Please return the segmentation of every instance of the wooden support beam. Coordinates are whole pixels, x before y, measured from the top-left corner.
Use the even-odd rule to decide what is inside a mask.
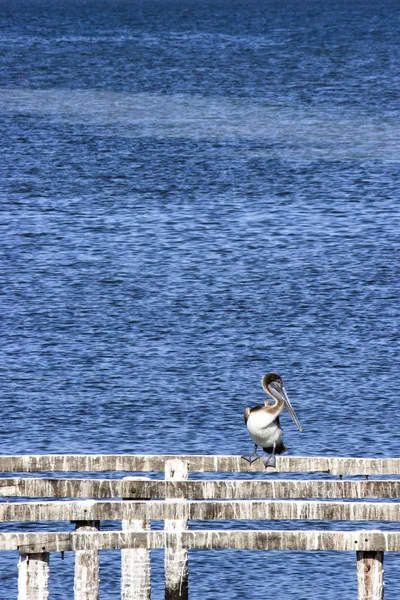
[[[0,497],[31,497],[97,498],[144,498],[148,499],[165,498],[221,499],[270,498],[294,499],[299,498],[319,498],[323,499],[346,498],[362,499],[367,498],[400,498],[400,480],[285,480],[281,479],[245,480],[192,480],[184,481],[97,479],[52,479],[32,477],[28,478],[0,478]]]
[[[363,530],[359,531],[342,531],[266,530],[189,530],[178,533],[182,540],[182,547],[190,549],[226,549],[277,550],[366,551],[385,551],[400,552],[400,531]],[[90,531],[81,533],[75,532],[34,532],[20,533],[4,532],[0,533],[0,550],[18,550],[22,553],[32,554],[42,550],[48,552],[137,548],[165,548],[167,536],[172,538],[175,533],[162,531],[138,532],[104,531],[106,532]]]
[[[263,550],[285,550],[352,551],[357,550],[368,551],[372,550],[387,551],[395,551],[395,548],[400,547],[400,532],[384,532],[376,530],[360,531],[323,531],[263,530],[259,531],[243,530],[196,530],[183,533],[183,545],[190,549],[240,549]]]
[[[48,600],[49,594],[49,552],[42,552],[32,554],[20,553],[18,567],[18,600]]]
[[[181,533],[187,530],[187,519],[174,519],[172,520],[165,520],[166,543],[165,550],[165,600],[188,600],[188,551],[183,546]],[[165,463],[165,479],[171,481],[182,481],[188,479],[188,466],[186,462],[179,460],[172,460]],[[183,511],[185,509],[186,501],[182,499],[180,501]],[[171,531],[174,535],[167,535]],[[170,501],[166,499],[166,504]]]
[[[384,596],[384,580],[383,576],[384,572],[383,567],[384,553],[381,551],[356,551],[357,567],[358,591],[358,600],[383,600]]]
[[[164,471],[166,462],[173,460],[180,460],[187,463],[189,472],[265,472],[264,466],[260,459],[250,465],[238,455],[233,456],[225,455],[123,455],[28,455],[0,456],[0,473],[45,472],[87,472],[118,471],[141,472]],[[334,475],[400,475],[400,458],[317,457],[277,456],[277,472],[328,472]],[[276,470],[268,468],[268,473]]]
[[[99,569],[100,565],[99,558],[99,553],[97,549],[84,549],[75,551],[74,599],[77,600],[99,600],[99,594],[100,578]],[[75,521],[76,532],[82,534],[90,532],[97,532],[100,527],[99,521]]]
[[[0,522],[44,521],[113,520],[138,520],[142,523],[151,520],[254,520],[284,520],[373,521],[389,521],[400,522],[400,502],[352,502],[305,500],[191,500],[184,503],[180,500],[171,500],[167,502],[160,500],[145,501],[135,500],[120,501],[116,500],[87,502],[83,500],[73,501],[25,502],[0,503]],[[138,531],[147,530],[147,525],[142,528],[131,525]],[[129,531],[129,526],[122,529]]]
[[[137,549],[129,549],[121,550],[121,600],[150,600],[151,594],[151,570],[150,549],[143,548]],[[138,518],[126,518],[122,520],[122,530],[129,532],[145,532],[150,530],[150,520],[145,517],[141,516]],[[131,477],[127,477],[123,479],[136,480],[139,478]],[[123,508],[127,503],[121,502]],[[145,480],[150,478],[140,478]]]

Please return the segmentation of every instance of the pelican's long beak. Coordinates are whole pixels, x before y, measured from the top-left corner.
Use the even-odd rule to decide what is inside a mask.
[[[290,401],[287,395],[286,391],[284,387],[282,387],[283,397],[285,404],[286,407],[292,419],[301,433],[302,429],[303,431],[303,429],[292,406]]]
[[[292,406],[287,394],[284,386],[279,383],[274,381],[269,385],[273,389],[276,395],[280,397],[283,401],[292,419],[298,428],[301,433],[303,429]]]

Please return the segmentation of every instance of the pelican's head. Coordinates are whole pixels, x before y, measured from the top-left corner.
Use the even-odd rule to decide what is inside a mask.
[[[300,431],[302,431],[302,427],[290,402],[285,389],[283,381],[280,375],[274,373],[270,373],[263,376],[261,382],[263,388],[266,393],[276,400],[283,401],[292,419]]]

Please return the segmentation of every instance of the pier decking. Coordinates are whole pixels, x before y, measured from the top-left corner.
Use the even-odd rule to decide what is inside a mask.
[[[9,475],[0,478],[0,495],[13,501],[0,503],[0,522],[49,521],[70,521],[75,523],[75,531],[0,532],[0,550],[19,551],[18,600],[47,600],[49,596],[49,555],[53,552],[75,552],[75,600],[94,600],[99,598],[99,550],[121,550],[121,596],[123,600],[149,600],[151,596],[150,575],[150,549],[165,548],[165,596],[167,600],[188,599],[188,551],[198,549],[304,550],[351,551],[356,555],[359,600],[383,600],[383,552],[400,551],[400,532],[375,530],[336,531],[328,530],[187,530],[189,520],[247,520],[400,521],[400,503],[392,501],[400,497],[400,479],[369,479],[369,476],[400,475],[400,458],[377,459],[326,457],[277,457],[277,469],[268,469],[268,473],[327,473],[324,479],[284,479],[268,478],[189,480],[189,472],[266,473],[261,460],[250,465],[237,456],[151,455],[39,455],[35,456],[0,456],[0,473]],[[120,531],[101,531],[101,521],[121,521]],[[151,531],[150,520],[164,520],[164,531]],[[152,479],[142,474],[164,471],[165,480]],[[90,477],[58,477],[63,473],[88,473]],[[117,473],[114,478],[93,478],[94,473]],[[36,474],[24,477],[23,473]]]

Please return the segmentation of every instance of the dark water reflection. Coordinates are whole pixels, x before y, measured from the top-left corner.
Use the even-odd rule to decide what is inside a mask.
[[[398,182],[400,148],[398,6],[396,2],[300,2],[153,0],[142,2],[3,0],[0,5],[1,237],[1,305],[2,453],[84,452],[239,453],[252,448],[242,421],[242,408],[264,399],[259,380],[270,369],[281,373],[305,431],[300,435],[286,416],[282,417],[291,453],[372,456],[399,455],[399,234]],[[216,552],[192,553],[191,598],[259,600],[267,594],[285,600],[328,599],[356,597],[354,557],[348,554]],[[104,552],[103,598],[118,599],[118,565],[114,554]],[[14,554],[3,562],[1,597],[13,597],[15,586]],[[399,597],[398,559],[387,556],[387,599]],[[155,552],[155,598],[162,598],[161,552]],[[53,572],[68,571],[71,582],[72,556],[63,562],[54,560]],[[53,598],[66,598],[63,586],[55,575]]]

